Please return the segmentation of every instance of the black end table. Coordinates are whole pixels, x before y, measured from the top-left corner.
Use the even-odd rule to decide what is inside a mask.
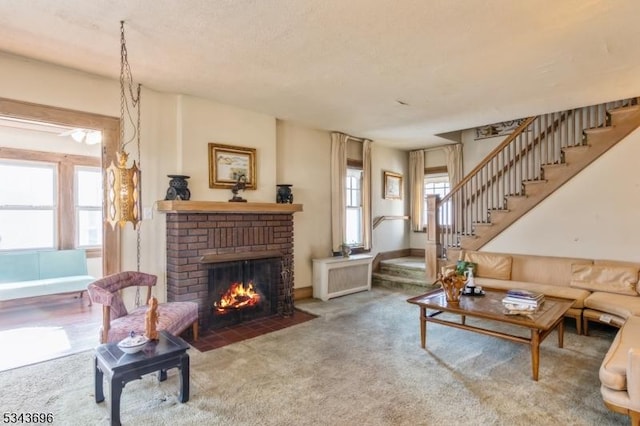
[[[120,399],[122,390],[127,383],[149,373],[158,372],[158,381],[164,381],[167,377],[166,371],[171,368],[178,368],[180,372],[180,388],[179,401],[183,403],[189,401],[189,357],[186,352],[189,346],[185,341],[164,331],[159,331],[159,340],[150,342],[139,352],[135,354],[126,354],[119,349],[116,343],[103,344],[97,347],[94,358],[95,374],[95,397],[96,403],[104,402],[103,381],[103,374],[107,376],[109,382],[111,399],[111,425],[120,426]]]

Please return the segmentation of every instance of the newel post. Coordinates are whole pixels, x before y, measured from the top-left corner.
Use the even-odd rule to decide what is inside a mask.
[[[437,278],[438,268],[438,256],[441,251],[439,232],[440,227],[438,221],[437,207],[439,200],[439,195],[427,195],[427,240],[425,250],[426,277],[428,282],[431,283],[435,282]]]

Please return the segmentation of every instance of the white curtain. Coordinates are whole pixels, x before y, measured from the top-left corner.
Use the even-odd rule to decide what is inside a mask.
[[[453,189],[456,184],[460,182],[463,176],[462,144],[456,144],[454,145],[447,145],[442,147],[445,154],[448,175],[451,189]]]
[[[372,222],[372,213],[371,188],[372,184],[371,171],[371,140],[363,140],[363,171],[362,194],[363,222],[363,246],[365,250],[371,250]]]
[[[346,192],[345,187],[347,171],[347,144],[348,136],[334,131],[331,135],[332,142],[331,149],[331,196],[332,250],[340,253],[342,244],[345,240],[346,218]]]
[[[411,214],[411,226],[413,231],[422,231],[424,224],[424,173],[425,167],[424,154],[424,150],[419,150],[410,152],[409,161],[409,176],[410,192]]]

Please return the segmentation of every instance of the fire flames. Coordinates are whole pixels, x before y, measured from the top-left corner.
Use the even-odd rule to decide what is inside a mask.
[[[251,282],[245,287],[244,283],[238,282],[234,282],[220,299],[220,301],[214,303],[214,307],[219,311],[222,312],[229,309],[236,309],[248,306],[254,306],[260,302],[260,296],[254,289],[253,283]]]

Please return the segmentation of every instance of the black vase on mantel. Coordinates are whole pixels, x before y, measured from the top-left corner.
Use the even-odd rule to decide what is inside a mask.
[[[190,192],[187,187],[188,183],[186,179],[190,178],[190,176],[182,175],[166,175],[171,179],[169,183],[170,186],[167,190],[165,200],[185,200],[185,201],[190,199]]]
[[[293,195],[291,191],[292,184],[278,184],[277,186],[276,203],[285,204],[289,203],[289,204],[293,203]]]

